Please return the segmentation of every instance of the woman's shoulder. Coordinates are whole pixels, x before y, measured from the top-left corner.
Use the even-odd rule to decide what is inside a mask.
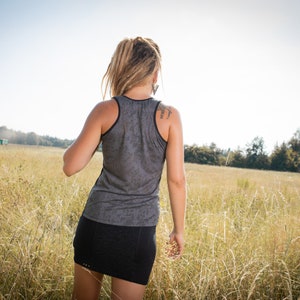
[[[157,113],[159,117],[159,119],[164,120],[169,120],[171,121],[177,119],[180,115],[179,111],[173,106],[167,104],[161,101],[160,101],[157,108]]]
[[[102,129],[101,132],[103,133],[107,131],[112,125],[116,120],[118,116],[118,106],[117,102],[113,99],[109,99],[111,100],[105,100],[100,102],[96,104],[92,111],[91,115],[94,116],[94,119]]]
[[[97,103],[94,109],[99,110],[106,110],[115,109],[117,106],[117,101],[113,98],[109,100],[104,100],[100,102]]]
[[[180,116],[179,112],[174,106],[168,105],[162,102],[161,101],[158,105],[156,115],[156,123],[159,131],[161,135],[165,141],[169,141],[170,128],[174,128],[179,127],[181,122],[180,120]]]
[[[92,111],[93,114],[99,116],[104,117],[110,114],[113,114],[118,112],[118,106],[115,100],[113,99],[109,99],[111,100],[105,100],[97,103],[94,107]]]

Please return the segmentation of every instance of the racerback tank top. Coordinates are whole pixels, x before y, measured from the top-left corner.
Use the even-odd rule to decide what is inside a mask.
[[[158,130],[156,122],[156,114],[157,108],[160,102],[152,98],[144,100],[133,100],[124,96],[113,97],[117,101],[118,107],[118,116],[116,121],[108,131],[102,135],[103,167],[101,173],[91,191],[86,204],[83,214],[86,217],[95,221],[108,224],[124,226],[153,226],[157,224],[159,215],[159,185],[164,164],[167,142],[163,139]]]

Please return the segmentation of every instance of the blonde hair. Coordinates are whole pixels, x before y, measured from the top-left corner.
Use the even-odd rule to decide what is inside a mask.
[[[153,40],[148,38],[137,37],[133,39],[126,38],[119,43],[116,49],[106,72],[103,77],[101,86],[102,88],[103,98],[105,97],[108,89],[111,97],[124,94],[133,87],[141,83],[156,70],[160,70],[161,66],[161,54],[158,45]],[[103,85],[104,87],[104,94],[103,91]]]

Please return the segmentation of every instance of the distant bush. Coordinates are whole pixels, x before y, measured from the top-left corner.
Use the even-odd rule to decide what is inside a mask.
[[[260,137],[255,137],[251,143],[247,144],[245,150],[240,149],[234,150],[229,149],[227,150],[223,150],[219,148],[213,143],[209,146],[185,145],[184,150],[184,156],[185,162],[203,164],[207,165],[228,166],[242,168],[266,170],[288,171],[293,172],[300,172],[300,129],[298,129],[288,143],[284,143],[280,146],[276,145],[272,153],[268,155],[265,150],[264,140]]]
[[[73,140],[64,139],[60,139],[55,137],[47,136],[49,135],[43,136],[38,135],[34,132],[26,133],[9,129],[5,126],[1,126],[3,127],[0,127],[0,138],[9,140],[9,143],[15,144],[30,145],[36,145],[45,146],[58,147],[65,148],[69,146],[73,141]]]

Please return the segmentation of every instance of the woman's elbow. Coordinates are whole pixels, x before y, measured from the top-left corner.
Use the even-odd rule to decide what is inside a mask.
[[[65,175],[69,177],[76,173],[74,169],[74,163],[72,163],[72,157],[70,157],[69,153],[69,149],[67,149],[63,156],[63,168],[62,168]]]
[[[63,167],[63,171],[65,175],[69,177],[73,175],[79,171],[73,163],[69,162],[69,161],[64,159]]]
[[[186,180],[185,175],[180,176],[172,177],[168,179],[169,185],[172,185],[178,188],[185,188],[186,184]]]
[[[65,164],[63,166],[63,170],[64,174],[68,177],[72,176],[72,175],[75,173],[71,171],[69,167]]]

